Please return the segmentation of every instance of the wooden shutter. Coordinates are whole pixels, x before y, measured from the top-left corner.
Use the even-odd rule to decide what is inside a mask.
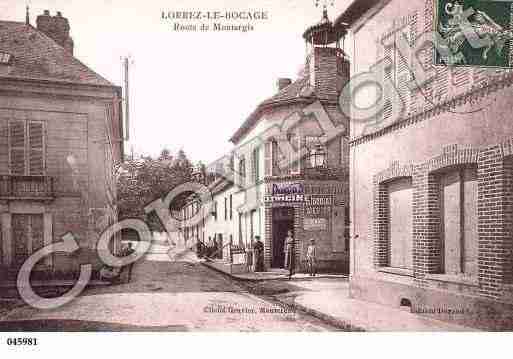
[[[8,143],[9,141],[8,120],[0,119],[0,174],[9,174],[9,147]]]
[[[417,20],[418,18],[418,13],[416,10],[412,15],[409,22],[409,39],[412,53],[411,51],[412,57],[417,55],[413,52],[416,48],[417,44],[417,28],[418,24]],[[418,109],[418,98],[420,94],[418,90],[414,89],[415,90],[410,90],[410,99],[409,110],[410,114],[417,113]],[[413,74],[410,71],[410,80],[414,80],[414,74],[416,70],[414,66],[414,60],[413,57],[410,61],[410,67]]]
[[[385,91],[386,85],[388,83],[395,83],[395,75],[394,66],[396,66],[394,54],[394,44],[384,45],[384,59],[389,58],[392,62],[392,66],[387,68],[384,72],[383,87],[383,120],[385,121],[391,116],[392,112],[392,103],[390,99],[391,97],[389,92]]]
[[[29,175],[44,175],[44,127],[42,122],[29,121],[28,125],[29,151]]]
[[[281,175],[279,163],[281,159],[279,150],[278,143],[276,140],[272,140],[271,145],[271,167],[272,175]]]
[[[435,86],[434,102],[439,103],[443,102],[447,100],[449,89],[449,68],[446,66],[440,66],[438,70],[437,76],[435,82]]]
[[[395,59],[396,63],[395,67],[396,71],[396,77],[395,79],[397,88],[400,96],[403,102],[404,109],[403,114],[403,118],[407,116],[410,111],[410,91],[408,85],[411,79],[410,62],[410,58],[403,58],[396,46],[395,51]],[[397,37],[402,36],[407,39],[408,42],[411,46],[410,31],[409,27],[405,27],[400,31],[396,33],[396,44],[399,40]]]
[[[291,152],[290,157],[289,167],[290,169],[289,173],[294,174],[299,174],[300,172],[300,165],[301,157],[300,159],[301,149],[301,144],[300,142],[301,136],[297,133],[290,135],[289,140],[293,148]]]
[[[13,120],[9,122],[9,146],[10,168],[11,174],[16,175],[25,175],[25,160],[26,156],[25,139],[26,138],[25,134],[26,130],[25,121],[19,120]]]
[[[270,140],[265,143],[264,152],[264,168],[265,166],[264,172],[266,177],[268,176],[272,176],[272,166],[273,166],[272,162],[273,142]]]
[[[427,33],[433,31],[433,25],[434,7],[433,0],[426,0],[424,8],[424,32]],[[427,45],[424,45],[422,52],[423,52],[423,62],[424,68],[428,71],[434,68],[433,64],[434,46],[431,44]],[[424,110],[428,109],[432,107],[433,95],[433,81],[428,81],[428,83],[422,87],[423,94],[425,98],[423,102],[424,104]]]

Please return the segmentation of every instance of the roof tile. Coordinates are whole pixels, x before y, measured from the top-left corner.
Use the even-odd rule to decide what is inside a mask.
[[[82,63],[66,50],[52,39],[40,31],[30,25],[20,22],[0,21],[0,52],[9,53],[13,58],[9,67],[8,71],[2,71],[2,77],[12,78],[33,79],[53,81],[61,81],[82,84],[109,86],[114,86],[113,84],[99,75]]]

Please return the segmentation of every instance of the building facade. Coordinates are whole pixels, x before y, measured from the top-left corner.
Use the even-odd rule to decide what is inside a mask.
[[[82,248],[93,249],[101,232],[117,219],[114,167],[123,158],[122,121],[120,108],[121,90],[88,68],[73,56],[74,43],[69,34],[70,28],[68,20],[59,13],[53,17],[47,12],[37,17],[37,27],[32,26],[27,14],[26,22],[0,21],[0,234],[0,268],[16,271],[32,253],[49,244],[59,242],[64,234],[71,232]],[[39,263],[37,269],[54,272],[78,269],[77,260],[65,254],[53,253]],[[113,249],[119,245],[113,241]]]
[[[228,203],[230,216],[226,220],[221,209],[221,219],[216,221],[211,218],[205,223],[205,238],[211,237],[210,233],[223,233],[223,244],[229,238],[248,252],[252,250],[257,234],[265,245],[265,266],[267,270],[285,268],[284,242],[289,230],[295,238],[295,264],[298,271],[306,268],[306,249],[311,239],[316,240],[319,270],[347,271],[349,256],[348,236],[346,230],[348,215],[348,167],[349,161],[348,146],[349,122],[339,109],[338,96],[349,75],[349,63],[339,42],[345,33],[335,29],[324,11],[321,22],[307,29],[303,36],[308,50],[304,68],[296,80],[278,79],[278,93],[259,104],[255,110],[243,123],[230,139],[235,146],[232,154],[228,155],[221,171],[231,185],[220,191],[213,191],[214,201],[219,209]],[[326,127],[336,129],[338,135],[329,137]],[[251,267],[251,255],[247,255],[247,264]],[[223,229],[213,230],[221,225]]]
[[[512,75],[508,69],[461,66],[435,66],[433,42],[420,43],[421,35],[434,29],[434,16],[439,2],[432,0],[354,1],[336,21],[350,24],[352,39],[352,77],[369,69],[387,56],[394,65],[383,71],[383,84],[393,84],[399,95],[401,102],[391,102],[392,91],[384,90],[384,109],[370,122],[352,121],[350,149],[351,163],[351,239],[350,292],[353,297],[394,306],[409,305],[413,312],[463,324],[491,328],[511,328],[511,313],[513,276],[512,233],[512,145],[513,125],[509,117],[513,100]],[[417,89],[406,86],[418,68],[417,59],[434,79]],[[399,36],[406,38],[415,55],[409,58],[402,57],[393,41]],[[511,45],[505,47],[512,57]]]

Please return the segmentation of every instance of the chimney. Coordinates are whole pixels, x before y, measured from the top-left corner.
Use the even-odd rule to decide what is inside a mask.
[[[277,81],[278,92],[284,89],[285,87],[289,86],[292,82],[293,81],[289,78],[279,78]]]
[[[38,16],[36,20],[37,29],[47,35],[64,48],[72,55],[74,50],[74,44],[72,39],[69,34],[70,30],[68,19],[62,16],[62,12],[58,11],[56,16],[51,16],[49,10],[45,10],[43,14]]]

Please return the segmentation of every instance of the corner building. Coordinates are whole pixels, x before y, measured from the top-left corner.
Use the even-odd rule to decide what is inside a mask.
[[[115,167],[123,158],[121,101],[122,97],[121,89],[97,74],[74,57],[74,44],[71,38],[69,21],[59,12],[53,17],[48,10],[37,17],[36,26],[31,25],[28,16],[25,22],[0,21],[0,278],[7,273],[15,274],[27,259],[41,248],[61,241],[64,234],[72,232],[82,249],[70,255],[63,253],[51,253],[36,265],[35,270],[51,273],[78,272],[80,259],[94,250],[102,231],[117,221]],[[96,267],[101,265],[97,255],[83,260]],[[120,249],[119,236],[111,242],[114,252]]]
[[[248,223],[260,223],[256,230],[238,232],[251,234],[239,240],[251,250],[255,235],[259,234],[265,246],[265,269],[284,268],[284,243],[288,230],[292,231],[295,241],[295,265],[298,270],[305,270],[306,250],[311,238],[316,240],[319,270],[347,271],[349,257],[348,238],[346,230],[348,212],[348,143],[349,125],[348,118],[343,115],[338,106],[338,96],[349,75],[349,62],[339,42],[345,34],[344,29],[335,29],[325,10],[322,19],[319,23],[307,29],[303,35],[307,49],[304,69],[296,80],[278,79],[278,93],[261,103],[230,139],[237,148],[253,142],[258,143],[251,149],[249,159],[237,154],[231,161],[237,175],[234,181],[243,192],[246,200],[237,210],[242,218],[249,218]],[[328,134],[320,120],[322,116],[312,110],[316,103],[320,103],[328,121],[337,130],[337,136],[328,140]],[[266,138],[264,143],[253,141],[272,126],[280,126],[281,136]],[[295,149],[286,155],[279,142],[285,140]],[[288,121],[298,115],[300,120],[288,127]],[[291,156],[285,159],[291,165],[281,166],[285,156]]]
[[[512,230],[513,218],[513,152],[511,110],[513,103],[513,75],[509,69],[433,65],[433,44],[418,44],[421,33],[433,30],[436,1],[430,0],[354,1],[335,22],[349,24],[352,37],[352,76],[367,71],[377,62],[387,57],[395,64],[384,72],[383,82],[392,82],[397,89],[403,104],[401,117],[391,116],[396,111],[391,92],[385,91],[383,111],[373,119],[372,127],[359,121],[352,121],[350,146],[351,190],[351,237],[350,292],[353,297],[393,306],[409,306],[413,312],[456,323],[490,329],[512,328],[513,280]],[[404,59],[392,44],[398,35],[404,35],[427,73],[436,75],[434,79],[419,90],[410,90],[405,84],[414,78],[410,69],[416,69],[414,58]],[[504,48],[512,59],[512,49],[510,41]]]

